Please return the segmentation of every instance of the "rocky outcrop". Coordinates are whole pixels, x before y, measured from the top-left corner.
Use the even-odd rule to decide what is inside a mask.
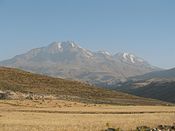
[[[10,91],[11,90],[1,91],[0,89],[0,99],[6,99],[11,100],[22,99],[37,100],[43,100],[47,99],[45,100],[52,99],[56,99],[58,98],[52,95],[37,94],[29,93],[25,93]]]
[[[16,93],[12,91],[8,90],[6,91],[0,91],[0,99],[18,99],[23,98],[23,94],[21,93]]]

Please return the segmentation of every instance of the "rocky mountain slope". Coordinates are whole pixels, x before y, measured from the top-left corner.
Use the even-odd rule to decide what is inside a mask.
[[[154,72],[147,73],[143,75],[132,77],[129,79],[136,80],[146,80],[158,78],[162,79],[160,78],[167,79],[174,79],[175,77],[175,68],[171,68],[173,69],[158,71],[152,71]]]
[[[159,69],[152,66],[147,62],[141,58],[129,53],[118,53],[112,56],[109,52],[103,51],[95,52],[82,48],[73,42],[68,41],[66,42],[54,42],[46,47],[38,48],[32,50],[24,54],[16,56],[14,58],[0,62],[0,65],[3,66],[19,68],[24,70],[47,75],[57,77],[76,80],[82,80],[96,85],[105,86],[114,85],[121,81],[125,81],[129,77],[140,75],[157,70]]]
[[[33,97],[50,96],[50,95],[57,99],[62,99],[66,100],[77,101],[95,103],[100,103],[126,105],[155,105],[168,104],[163,102],[155,100],[142,98],[119,92],[105,89],[103,89],[88,85],[80,82],[67,80],[40,75],[31,73],[16,69],[0,67],[0,94],[2,97],[5,92],[7,93],[4,95],[10,95],[9,98],[11,98],[11,96],[16,96],[14,97],[18,98],[17,94],[19,94],[28,97],[32,95],[30,94],[35,94],[31,96]]]
[[[157,99],[160,100],[175,103],[175,78],[174,80],[168,79],[149,79],[151,80],[142,81],[128,82],[123,84],[121,87],[117,88],[116,89],[135,95],[144,97],[149,98]]]
[[[152,98],[169,102],[171,102],[175,103],[175,68],[173,68],[173,69],[161,71],[153,72],[140,76],[134,77],[129,79],[127,82],[121,83],[117,85],[112,87],[112,88],[129,93],[139,96],[150,98]]]

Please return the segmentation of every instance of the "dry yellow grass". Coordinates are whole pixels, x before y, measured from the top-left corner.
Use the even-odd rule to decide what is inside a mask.
[[[137,126],[143,125],[152,126],[150,127],[156,126],[160,124],[173,124],[175,121],[175,107],[161,106],[119,106],[91,104],[78,103],[58,100],[50,101],[31,101],[27,100],[23,101],[13,100],[11,101],[5,100],[0,101],[0,130],[5,131],[49,131],[93,131],[98,131],[103,130],[107,128],[106,124],[109,123],[109,126],[117,128],[119,127],[125,130],[129,130],[133,129]],[[146,112],[142,114],[138,112]],[[64,113],[65,110],[68,113]],[[86,112],[88,114],[82,114]],[[120,114],[122,112],[125,114]],[[136,114],[129,114],[134,113]]]

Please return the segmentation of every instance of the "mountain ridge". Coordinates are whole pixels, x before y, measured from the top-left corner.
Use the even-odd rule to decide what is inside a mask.
[[[154,67],[147,62],[143,59],[132,54],[128,53],[123,53],[112,55],[106,51],[94,52],[83,48],[78,45],[72,41],[68,41],[66,42],[54,42],[47,46],[39,48],[33,49],[24,54],[16,56],[11,59],[0,62],[0,65],[3,66],[19,68],[24,70],[47,75],[55,77],[59,77],[68,79],[81,80],[85,82],[89,82],[93,84],[100,85],[104,85],[115,84],[121,81],[126,81],[128,77],[130,77],[138,75],[142,75],[146,73],[158,70],[158,68]]]

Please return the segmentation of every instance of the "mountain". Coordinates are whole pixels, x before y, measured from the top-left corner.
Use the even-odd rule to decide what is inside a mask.
[[[133,94],[134,95],[150,98],[161,100],[169,102],[175,103],[175,68],[173,68],[173,69],[161,71],[152,72],[147,74],[135,77],[130,78],[127,82],[121,83],[113,87],[113,89],[115,89],[129,93]]]
[[[117,83],[121,81],[125,81],[129,77],[140,75],[157,70],[159,69],[152,66],[147,62],[141,58],[129,53],[119,53],[112,55],[108,52],[104,51],[94,52],[83,48],[78,45],[75,42],[69,41],[65,42],[54,42],[46,47],[44,47],[33,49],[26,53],[21,55],[15,56],[14,58],[0,62],[0,65],[3,66],[19,68],[24,70],[47,75],[57,77],[76,80],[80,80],[91,83],[96,85],[103,86],[115,85]]]
[[[156,99],[173,103],[175,103],[175,79],[164,79],[160,78],[158,79],[140,80],[136,81],[132,81],[126,82],[121,84],[120,87],[116,87],[113,89],[119,90],[123,92],[129,93],[135,95],[148,98]]]
[[[4,92],[8,90],[8,92],[11,91],[17,92],[18,94],[21,93],[27,94],[27,93],[40,95],[38,94],[47,95],[52,95],[59,99],[84,102],[91,103],[101,103],[110,104],[129,105],[163,105],[168,104],[168,103],[155,100],[138,97],[124,93],[119,92],[95,87],[81,82],[66,80],[58,78],[54,78],[42,75],[35,74],[27,72],[17,69],[8,68],[0,67],[0,95]]]
[[[140,76],[131,77],[130,79],[137,80],[145,80],[158,78],[169,79],[174,79],[175,77],[175,68],[171,68],[173,69],[159,71],[155,71],[148,73],[145,74]]]

